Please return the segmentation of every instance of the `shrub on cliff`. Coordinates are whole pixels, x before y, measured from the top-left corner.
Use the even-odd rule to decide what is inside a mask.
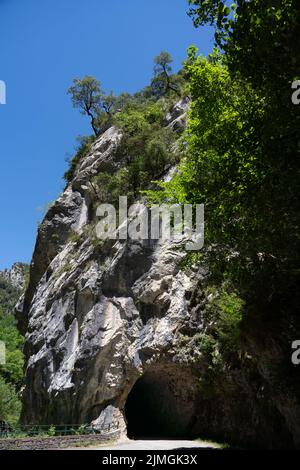
[[[95,139],[95,136],[91,135],[92,136],[79,136],[77,139],[78,144],[76,148],[76,152],[73,158],[72,158],[67,162],[69,162],[69,166],[68,170],[64,173],[64,178],[67,183],[71,182],[73,178],[78,164],[87,154],[91,146]]]
[[[163,126],[166,113],[166,104],[164,100],[159,102],[132,103],[125,106],[123,110],[114,117],[114,123],[122,132],[122,138],[117,150],[117,157],[120,161],[120,169],[113,174],[105,172],[99,174],[93,180],[96,185],[98,198],[102,201],[117,205],[119,196],[126,195],[132,203],[138,196],[140,191],[148,187],[152,180],[161,176],[167,166],[173,164],[176,160],[176,154],[174,151],[174,144],[176,140],[176,136],[175,132]]]

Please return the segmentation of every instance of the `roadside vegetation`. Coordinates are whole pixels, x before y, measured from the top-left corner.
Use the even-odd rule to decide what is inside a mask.
[[[14,307],[17,302],[21,292],[15,288],[5,279],[0,276],[0,341],[4,342],[6,351],[6,360],[5,364],[0,364],[0,419],[14,425],[18,422],[21,410],[20,391],[22,385],[24,360],[22,349],[23,349],[24,338],[19,333],[16,324],[14,313]]]

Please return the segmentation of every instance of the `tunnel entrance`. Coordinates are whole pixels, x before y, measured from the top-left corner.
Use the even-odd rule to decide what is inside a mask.
[[[128,437],[132,439],[151,438],[159,439],[191,438],[193,433],[193,427],[195,412],[196,384],[193,377],[180,369],[180,365],[170,367],[156,367],[147,371],[135,384],[128,396],[125,407],[125,413],[127,424],[127,429]]]

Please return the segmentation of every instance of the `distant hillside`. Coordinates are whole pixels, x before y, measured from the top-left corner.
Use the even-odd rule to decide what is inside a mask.
[[[0,419],[8,422],[11,424],[16,424],[19,418],[21,406],[19,394],[23,379],[23,368],[24,360],[22,351],[23,347],[23,338],[18,332],[14,312],[14,308],[27,283],[29,271],[29,266],[22,263],[15,263],[12,268],[0,272],[0,341],[4,342],[6,351],[6,364],[0,364]]]
[[[0,269],[0,278],[4,279],[14,288],[21,290],[24,288],[29,272],[29,265],[28,265],[24,263],[17,262],[15,263],[14,263],[10,269],[6,269],[2,271]]]
[[[29,272],[29,265],[22,263],[14,263],[11,269],[7,269],[0,272],[0,307],[4,314],[8,314],[13,313],[14,308],[19,298],[21,293],[25,287]]]

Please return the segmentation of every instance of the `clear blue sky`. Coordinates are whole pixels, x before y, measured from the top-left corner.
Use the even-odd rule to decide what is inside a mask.
[[[97,77],[105,90],[134,92],[148,84],[152,73],[153,57],[163,50],[169,51],[174,57],[174,68],[178,69],[186,55],[186,48],[191,44],[196,44],[204,55],[212,49],[212,30],[205,28],[196,31],[186,13],[188,6],[188,0],[0,0],[0,79],[7,83],[7,105],[0,105],[0,146],[1,168],[0,202],[1,206],[0,249],[0,269],[8,267],[15,261],[29,262],[35,242],[38,221],[42,218],[41,208],[58,196],[64,185],[62,177],[66,167],[65,157],[73,152],[76,136],[90,133],[87,120],[73,109],[66,92],[73,78],[88,74]]]

